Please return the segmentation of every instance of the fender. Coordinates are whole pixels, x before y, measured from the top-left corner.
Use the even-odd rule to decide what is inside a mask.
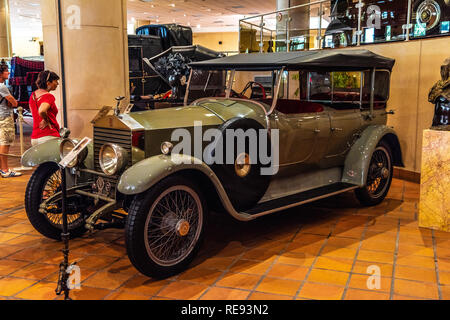
[[[198,159],[187,155],[177,154],[171,155],[160,155],[151,157],[141,161],[126,170],[122,175],[119,181],[117,188],[118,191],[126,195],[136,195],[146,191],[163,179],[179,171],[191,169],[197,170],[209,177],[217,188],[221,183],[214,173],[205,163]]]
[[[59,163],[61,159],[60,156],[60,143],[64,140],[63,138],[51,140],[46,142],[32,147],[25,152],[22,157],[21,162],[23,166],[28,167],[34,167],[46,162],[52,162]],[[93,153],[93,145],[92,143],[88,145],[88,154],[84,162],[85,166],[88,168],[93,169],[94,165]]]
[[[205,175],[212,182],[225,209],[231,216],[240,221],[249,221],[255,219],[256,217],[243,212],[237,212],[233,206],[228,196],[219,179],[211,169],[203,162],[196,158],[186,155],[174,154],[172,155],[160,155],[148,158],[127,169],[122,175],[117,186],[117,190],[123,194],[132,196],[146,191],[163,179],[177,172],[185,170],[196,170]]]
[[[346,158],[343,173],[342,182],[357,185],[361,187],[365,186],[370,162],[371,160],[372,154],[381,140],[385,140],[391,148],[393,165],[398,166],[403,166],[402,155],[398,138],[396,133],[393,128],[383,125],[373,125],[366,128],[359,139],[355,143],[352,147]]]

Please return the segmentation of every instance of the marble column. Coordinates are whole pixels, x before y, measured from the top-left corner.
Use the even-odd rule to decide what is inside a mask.
[[[419,210],[419,226],[443,231],[450,232],[450,160],[450,131],[425,130],[423,134],[422,166],[421,173],[420,199]]]
[[[65,107],[68,127],[72,132],[72,137],[92,136],[92,126],[90,122],[94,117],[100,108],[106,105],[115,106],[115,96],[129,96],[128,44],[127,27],[127,13],[126,0],[41,0],[45,60],[46,68],[56,72],[61,76],[64,68],[64,78],[60,82],[64,82],[66,93],[66,103]],[[60,123],[63,124],[62,117],[63,108],[62,87],[55,93],[60,111],[61,119]],[[61,1],[62,32],[60,35],[58,5]],[[62,35],[62,48],[60,43]]]
[[[9,4],[9,0],[0,0],[0,57],[11,57],[12,53],[11,44],[11,34],[10,19]]]

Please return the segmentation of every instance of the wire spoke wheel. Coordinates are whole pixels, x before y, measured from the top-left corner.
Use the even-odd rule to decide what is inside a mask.
[[[178,185],[170,188],[163,192],[154,202],[150,209],[145,223],[144,232],[145,247],[150,258],[158,265],[168,267],[178,264],[189,256],[197,243],[202,230],[203,220],[203,209],[201,201],[197,193],[192,189],[185,185]]]
[[[385,192],[388,187],[391,176],[391,160],[388,152],[383,146],[379,146],[373,153],[369,169],[367,181],[367,191],[372,198],[377,198],[382,196]]]
[[[44,186],[41,199],[41,203],[45,201],[57,193],[61,191],[61,186],[62,180],[61,176],[61,172],[62,171],[58,170],[52,174],[45,183]],[[63,223],[62,214],[62,204],[60,199],[56,201],[48,204],[44,211],[46,211],[44,215],[50,224],[58,228],[62,228]],[[79,212],[75,213],[69,212],[67,216],[67,220],[69,229],[73,227],[82,223],[82,214]]]

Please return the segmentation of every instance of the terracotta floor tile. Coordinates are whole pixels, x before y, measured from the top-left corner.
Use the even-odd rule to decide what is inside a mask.
[[[70,297],[74,300],[100,300],[104,299],[107,295],[111,293],[111,291],[109,290],[97,288],[93,288],[85,286],[82,285],[81,290],[71,290],[70,293]]]
[[[235,241],[230,243],[225,247],[223,248],[218,252],[216,254],[217,257],[226,257],[235,258],[237,257],[244,252],[244,251],[248,249],[238,242]]]
[[[344,248],[353,249],[357,249],[359,245],[359,239],[343,238],[337,237],[333,237],[333,236],[328,239],[327,244],[329,246]]]
[[[38,240],[42,237],[30,235],[22,235],[6,242],[6,244],[11,245],[23,247],[31,247],[38,246],[39,244]]]
[[[81,269],[86,268],[96,270],[100,270],[110,265],[118,259],[116,258],[106,256],[92,255],[93,256],[88,256],[80,260],[78,263]]]
[[[450,300],[450,285],[441,285],[441,289],[442,297],[443,300]]]
[[[349,275],[349,273],[335,271],[329,270],[323,270],[313,269],[307,278],[308,282],[316,282],[326,284],[330,284],[342,286],[345,286],[347,282]]]
[[[10,276],[29,279],[34,280],[41,280],[47,277],[54,272],[59,270],[55,267],[56,266],[37,263],[36,264],[32,264],[22,268],[12,274]]]
[[[87,280],[83,281],[82,284],[90,287],[101,288],[105,289],[114,290],[118,288],[128,280],[132,277],[132,275],[121,273],[112,273],[108,271],[100,271],[87,279]]]
[[[430,257],[412,256],[399,256],[397,259],[397,265],[416,267],[420,268],[435,269],[435,263],[434,259]]]
[[[132,265],[128,258],[124,258],[117,261],[113,263],[107,267],[109,272],[114,273],[122,273],[127,274],[134,275],[138,273],[137,269]]]
[[[354,259],[354,258],[356,254],[356,249],[343,248],[326,245],[322,251],[320,256],[331,257],[336,257],[341,258]]]
[[[140,300],[150,300],[150,296],[147,296],[136,294],[131,293],[123,291],[116,291],[118,292],[114,292],[106,297],[105,300],[125,300],[129,301]]]
[[[388,293],[379,292],[375,291],[370,291],[354,289],[350,288],[347,292],[345,298],[345,300],[389,300],[390,296]]]
[[[269,258],[276,257],[281,250],[281,248],[278,252],[274,251],[270,251],[256,248],[257,249],[251,249],[244,254],[242,258],[244,259],[248,259],[255,260],[263,261]]]
[[[223,276],[224,277],[215,284],[219,286],[234,288],[250,290],[252,290],[259,281],[261,277],[256,275],[245,274],[227,273],[227,274]]]
[[[393,264],[394,255],[393,253],[377,251],[373,251],[365,250],[361,249],[358,254],[357,259],[357,260],[364,261]]]
[[[283,295],[273,294],[258,292],[253,292],[250,296],[248,300],[258,300],[262,301],[271,300],[291,300],[294,298],[291,296],[287,296]]]
[[[5,278],[0,279],[0,296],[4,296],[6,297],[13,296],[30,286],[36,283],[36,281],[32,280],[20,279],[7,277]]]
[[[441,270],[446,271],[450,271],[450,259],[446,259],[438,258],[438,265],[440,272]]]
[[[304,234],[309,234],[325,236],[329,236],[331,233],[331,227],[327,226],[315,226],[311,227],[306,227],[302,228],[297,236],[301,236]]]
[[[0,262],[0,276],[5,276],[23,268],[29,264],[29,262],[12,260],[8,259],[1,259]]]
[[[413,228],[404,226],[400,226],[400,235],[404,234],[417,235],[415,236],[426,237],[432,237],[432,233],[430,229],[422,228]]]
[[[358,289],[367,290],[375,292],[390,292],[392,278],[388,277],[379,277],[379,288],[376,287],[377,283],[377,279],[372,275],[352,274],[349,285],[350,288]]]
[[[329,285],[324,284],[312,283],[307,282],[304,285],[299,294],[299,297],[311,299],[322,300],[342,300],[342,295],[344,291],[344,287]]]
[[[446,271],[441,271],[440,270],[439,275],[440,284],[446,285],[450,285],[450,272]]]
[[[158,296],[163,297],[175,299],[188,300],[197,300],[204,292],[208,287],[204,285],[199,284],[195,284],[179,281],[181,282],[175,282],[171,283],[160,292],[159,291]]]
[[[429,299],[438,299],[438,290],[436,284],[424,283],[406,280],[395,279],[394,286],[394,290],[395,294],[403,295],[407,296],[413,294],[414,296],[421,297]]]
[[[80,269],[81,275],[81,281],[84,281],[98,271],[94,270],[90,270],[85,268],[81,270]],[[52,282],[56,283],[58,281],[59,273],[59,268],[57,272],[52,273],[44,279],[44,280],[48,282]],[[55,266],[51,266],[55,269],[57,269],[57,267]]]
[[[289,253],[304,254],[317,255],[323,245],[323,243],[321,242],[309,244],[304,244],[297,242],[291,242],[286,249],[286,252]]]
[[[187,270],[179,275],[178,279],[181,280],[209,285],[213,284],[218,278],[218,277],[222,275],[222,271],[197,267],[196,268],[192,268]]]
[[[294,266],[290,265],[277,264],[273,265],[267,276],[279,278],[283,278],[287,279],[298,280],[300,281],[305,279],[305,277],[309,270],[309,268]]]
[[[437,246],[436,249],[436,254],[438,258],[449,259],[450,261],[450,248],[444,248]]]
[[[21,248],[24,250],[18,251],[18,252],[14,254],[9,256],[8,259],[20,260],[23,261],[36,262],[47,257],[52,254],[53,254],[57,253],[55,251],[39,250],[36,248],[24,248],[26,249]],[[61,256],[60,262],[62,259],[62,253],[60,253],[60,258]]]
[[[16,295],[17,298],[32,300],[53,300],[57,298],[57,296],[55,292],[56,287],[56,283],[44,282],[40,282],[23,291]]]
[[[407,296],[395,294],[393,296],[393,300],[429,300],[429,299],[417,297]]]
[[[333,231],[333,234],[331,235],[338,237],[343,237],[347,238],[360,239],[365,229],[364,227],[356,227],[358,228],[353,228],[343,231]]]
[[[352,268],[353,260],[351,259],[332,257],[325,257],[319,256],[314,266],[314,268],[321,269],[325,269],[337,271],[350,272]]]
[[[397,234],[396,233],[392,233],[374,232],[368,231],[365,233],[364,240],[379,241],[383,241],[388,242],[395,243],[397,238]]]
[[[278,263],[292,265],[307,267],[311,266],[315,258],[315,256],[308,254],[298,254],[287,252],[280,255],[277,261]]]
[[[120,290],[122,290],[133,293],[147,296],[151,296],[155,295],[165,286],[170,282],[166,280],[160,280],[152,279],[142,275],[138,274],[124,283]]]
[[[364,240],[363,239],[362,244],[361,249],[366,250],[375,251],[394,252],[396,245],[395,241],[384,241],[368,238],[370,239]]]
[[[238,261],[230,268],[230,272],[237,273],[242,273],[258,275],[262,275],[266,273],[268,268],[272,265],[271,261],[265,262],[267,261],[258,261],[242,259]]]
[[[405,244],[415,245],[424,246],[432,246],[433,242],[431,237],[424,237],[414,234],[404,233],[400,233],[399,237],[399,241],[400,245]]]
[[[315,244],[319,245],[323,244],[327,237],[323,235],[305,234],[300,233],[294,238],[293,242],[298,243],[304,245],[308,245]]]
[[[13,239],[20,237],[21,236],[15,233],[12,233],[0,232],[0,244],[4,244]]]
[[[0,244],[0,259],[7,257],[22,250],[24,249],[20,247],[15,247],[2,244]]]
[[[210,257],[205,260],[201,261],[200,262],[198,258],[191,265],[195,265],[201,267],[214,269],[224,271],[222,270],[226,270],[233,262],[235,258],[225,257]]]
[[[208,290],[208,292],[202,296],[200,300],[245,300],[248,296],[250,292],[236,289],[232,289],[224,288],[213,287]]]
[[[431,269],[427,269],[411,267],[407,266],[397,265],[395,272],[395,278],[400,279],[413,280],[417,281],[426,282],[436,283],[436,274],[435,270]]]
[[[302,282],[293,280],[281,279],[269,277],[265,277],[258,286],[255,290],[260,292],[264,292],[274,294],[286,295],[290,296],[294,296],[300,287]]]
[[[380,272],[382,277],[392,277],[393,265],[391,264],[376,263],[364,261],[356,261],[355,265],[354,266],[353,273],[355,274],[372,275],[374,271],[371,271],[370,267],[374,266],[374,265],[380,268]]]
[[[34,230],[34,227],[28,222],[24,223],[23,223],[12,225],[14,226],[9,227],[4,230],[5,232],[22,234],[27,233]]]
[[[428,247],[413,245],[408,245],[403,243],[399,245],[398,256],[410,256],[408,255],[423,256],[430,257],[434,258],[434,252],[433,247]]]

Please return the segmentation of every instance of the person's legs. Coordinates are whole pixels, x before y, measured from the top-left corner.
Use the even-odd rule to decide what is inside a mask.
[[[6,172],[9,170],[8,165],[8,160],[6,155],[7,153],[8,155],[10,146],[8,145],[0,145],[0,170],[4,171],[2,172]]]

